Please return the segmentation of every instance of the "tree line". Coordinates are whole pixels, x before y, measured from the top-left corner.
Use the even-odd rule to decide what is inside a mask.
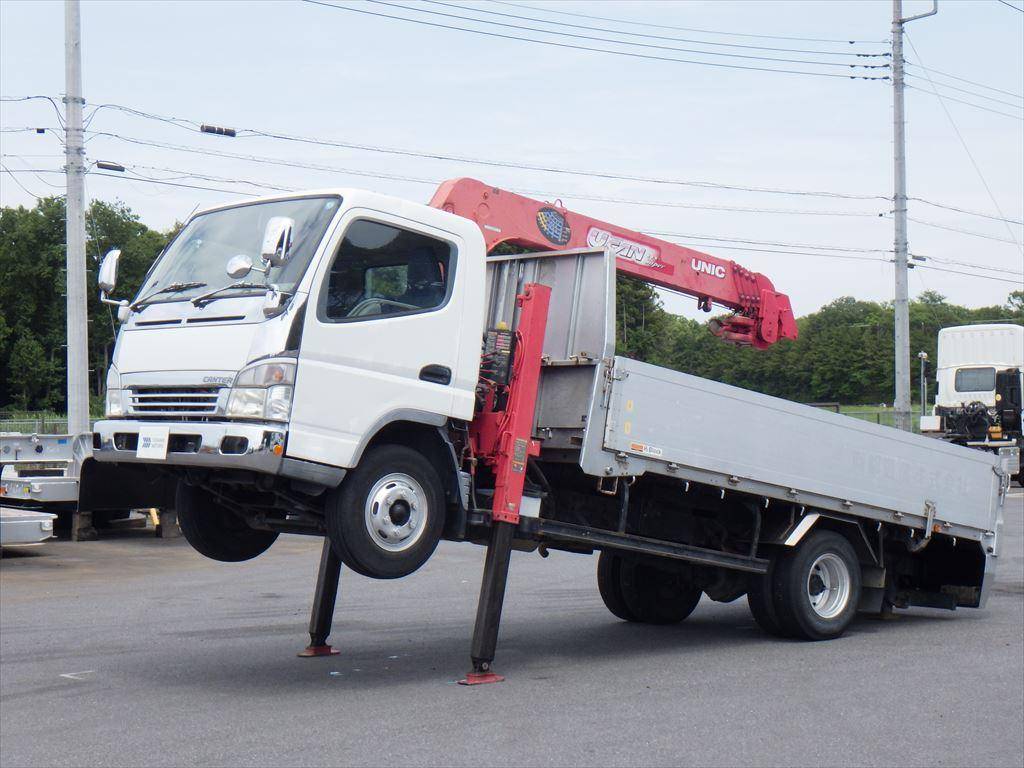
[[[740,349],[724,343],[710,333],[704,323],[667,313],[652,286],[621,276],[618,281],[616,330],[618,354],[801,402],[881,403],[893,400],[893,314],[892,305],[843,297],[798,320],[799,339],[781,342],[766,350]],[[65,211],[62,197],[41,198],[34,207],[3,207],[0,211],[0,399],[0,410],[63,410],[65,406]],[[87,239],[90,390],[96,411],[102,410],[103,389],[117,324],[112,308],[99,302],[94,285],[100,257],[113,247],[122,249],[117,296],[133,296],[151,265],[178,227],[164,233],[148,228],[133,211],[121,202],[93,201],[87,212]],[[927,291],[910,304],[911,354],[924,350],[934,361],[937,331],[942,327],[981,322],[1006,321],[1024,322],[1024,289],[1012,292],[1004,305],[970,309],[949,303],[939,293]]]

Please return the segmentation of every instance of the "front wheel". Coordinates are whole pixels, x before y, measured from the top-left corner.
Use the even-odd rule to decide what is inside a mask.
[[[773,584],[773,602],[780,627],[786,635],[812,640],[825,640],[841,636],[853,619],[859,603],[862,582],[860,565],[853,547],[845,537],[832,531],[821,530],[811,533],[793,550],[785,553],[779,560]]]
[[[419,452],[400,445],[384,445],[370,450],[329,500],[326,516],[328,536],[339,558],[356,572],[377,579],[401,578],[419,569],[432,554],[440,540],[445,520],[444,495],[439,477],[430,462]]]
[[[176,493],[176,509],[180,530],[191,546],[206,557],[223,562],[238,562],[252,559],[267,550],[278,537],[278,533],[251,528],[241,516],[219,503],[211,493],[201,488],[179,481]]]

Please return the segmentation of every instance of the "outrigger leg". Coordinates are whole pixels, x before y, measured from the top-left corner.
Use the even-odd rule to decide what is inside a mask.
[[[465,679],[458,681],[463,685],[476,685],[503,681],[504,677],[493,672],[492,665],[494,658],[510,560],[512,539],[515,525],[507,522],[494,522],[487,550],[471,648],[472,671],[468,673]]]
[[[298,653],[298,657],[312,657],[336,655],[340,652],[327,643],[331,630],[340,577],[341,561],[335,553],[328,538],[325,535],[321,556],[309,627],[310,643],[304,650]]]

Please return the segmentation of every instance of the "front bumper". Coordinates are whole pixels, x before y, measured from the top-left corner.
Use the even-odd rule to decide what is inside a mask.
[[[280,474],[283,461],[286,428],[284,424],[231,422],[172,422],[149,420],[107,419],[95,422],[93,438],[93,455],[96,461],[118,463],[144,463],[164,465],[224,469],[243,469],[269,474]],[[166,458],[162,460],[137,457],[139,433],[142,427],[167,426],[169,434]]]

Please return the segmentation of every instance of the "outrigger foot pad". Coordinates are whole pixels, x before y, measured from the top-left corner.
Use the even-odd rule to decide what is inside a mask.
[[[501,682],[505,680],[505,677],[493,672],[469,672],[465,679],[458,681],[459,684],[469,686]]]
[[[302,651],[297,654],[298,657],[303,658],[338,655],[340,651],[330,645],[309,645]]]

